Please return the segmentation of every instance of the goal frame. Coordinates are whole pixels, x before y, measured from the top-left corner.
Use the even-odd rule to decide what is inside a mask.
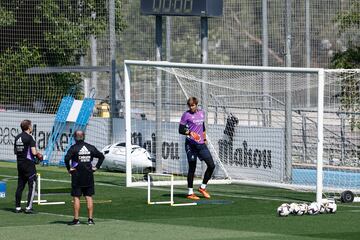
[[[317,74],[318,81],[317,112],[317,144],[316,189],[316,201],[321,203],[323,190],[323,142],[324,138],[323,133],[324,96],[325,68],[306,68],[284,67],[273,67],[251,66],[226,65],[208,64],[180,63],[161,61],[149,61],[129,60],[125,60],[124,63],[125,98],[125,127],[126,149],[126,187],[144,186],[148,183],[132,182],[132,169],[130,157],[131,153],[131,113],[131,106],[130,93],[131,89],[130,86],[131,72],[130,67],[133,66],[171,68],[182,68],[206,70],[217,70],[240,71],[266,72],[294,73],[308,73]],[[220,180],[220,183],[231,183],[231,179],[227,180]],[[178,183],[174,180],[174,185],[181,184],[185,183]],[[171,184],[170,182],[162,184]]]

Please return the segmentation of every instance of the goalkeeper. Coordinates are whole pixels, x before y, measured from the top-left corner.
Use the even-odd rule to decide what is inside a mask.
[[[74,217],[73,221],[68,224],[71,225],[76,225],[80,224],[79,218],[80,204],[80,197],[84,195],[87,203],[88,215],[88,225],[94,225],[93,216],[93,200],[91,196],[95,194],[94,183],[94,179],[93,172],[99,169],[105,157],[96,147],[85,142],[85,134],[82,130],[78,130],[74,132],[75,144],[71,146],[66,155],[64,160],[66,167],[68,171],[71,175],[71,183],[72,189],[71,194],[73,197],[73,201]],[[99,159],[95,167],[91,163],[94,157]],[[71,167],[70,164],[70,159],[71,161]]]
[[[29,191],[28,190],[27,205],[25,211],[25,213],[29,214],[33,213],[32,205],[35,193],[37,176],[35,164],[36,164],[43,160],[43,157],[41,153],[37,152],[36,147],[36,143],[31,135],[32,131],[32,124],[30,120],[23,120],[20,125],[22,132],[15,137],[14,149],[17,159],[18,181],[17,188],[15,196],[15,213],[19,213],[22,212],[21,205],[21,201],[22,193],[25,187],[26,183],[28,183]]]
[[[198,101],[196,97],[190,97],[187,102],[189,110],[183,113],[180,121],[179,128],[179,133],[187,136],[185,142],[185,148],[189,165],[187,178],[188,188],[188,193],[187,198],[194,200],[199,200],[199,197],[194,193],[193,188],[193,183],[198,157],[201,161],[205,161],[207,168],[204,175],[202,183],[198,190],[205,198],[210,198],[210,195],[206,189],[207,184],[211,177],[215,168],[214,162],[210,152],[206,144],[205,123],[204,124],[205,116],[205,112],[198,108]]]

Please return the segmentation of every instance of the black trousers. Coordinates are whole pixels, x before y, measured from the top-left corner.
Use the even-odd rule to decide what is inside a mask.
[[[27,208],[32,208],[33,200],[35,195],[37,178],[35,167],[34,169],[27,169],[25,170],[20,168],[19,170],[18,168],[18,181],[17,188],[15,196],[15,203],[16,207],[20,207],[21,205],[21,200],[23,191],[26,185],[27,183],[28,185],[28,189],[27,204]]]
[[[215,168],[215,165],[213,159],[209,150],[206,144],[199,144],[195,143],[190,140],[186,139],[185,144],[185,148],[187,156],[189,166],[187,180],[188,184],[188,188],[193,188],[193,181],[196,168],[197,158],[201,159],[200,160],[205,162],[207,166],[207,168],[205,172],[203,180],[203,184],[207,184],[211,177]]]

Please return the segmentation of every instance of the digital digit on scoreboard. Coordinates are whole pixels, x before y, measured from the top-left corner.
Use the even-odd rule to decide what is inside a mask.
[[[213,17],[222,15],[223,4],[223,0],[141,0],[141,13],[145,15],[159,15],[172,16],[170,15],[179,16],[196,16]]]

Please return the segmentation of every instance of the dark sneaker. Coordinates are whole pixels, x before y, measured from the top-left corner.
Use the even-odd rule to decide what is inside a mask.
[[[92,221],[94,220],[89,218],[88,221],[88,225],[95,225],[94,221]]]
[[[24,213],[27,214],[34,214],[35,213],[33,209],[25,209]]]
[[[80,223],[79,219],[73,219],[72,221],[67,224],[69,225],[79,225]]]
[[[15,208],[14,213],[22,213],[24,211],[21,209],[16,209]]]

